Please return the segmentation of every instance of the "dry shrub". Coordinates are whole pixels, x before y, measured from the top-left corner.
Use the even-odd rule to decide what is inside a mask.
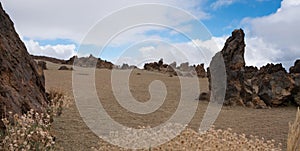
[[[31,110],[25,114],[20,116],[16,114],[14,116],[11,111],[9,117],[2,120],[6,128],[4,132],[1,136],[2,139],[0,143],[0,150],[9,150],[13,151],[18,150],[25,150],[23,151],[32,150],[55,150],[54,145],[55,144],[54,137],[50,132],[51,124],[53,121],[53,117],[61,115],[63,108],[69,104],[70,100],[62,91],[50,90],[48,94],[49,103],[48,107],[44,113],[39,113]]]
[[[52,150],[54,145],[54,142],[53,137],[50,133],[50,125],[51,127],[50,119],[50,115],[42,113],[40,114],[31,110],[26,114],[20,116],[16,114],[13,117],[13,121],[11,122],[6,119],[7,118],[2,119],[3,122],[6,127],[5,134],[5,135],[1,143],[0,149],[5,150],[9,150],[13,151],[18,150]],[[9,114],[12,115],[12,113]]]
[[[223,130],[217,130],[213,128],[209,129],[206,133],[201,134],[191,129],[187,128],[179,135],[175,137],[175,138],[164,144],[156,147],[151,147],[144,149],[140,150],[149,150],[153,151],[164,150],[219,150],[229,150],[233,151],[240,150],[264,150],[281,151],[282,144],[275,145],[275,140],[265,140],[264,138],[260,138],[252,136],[246,137],[246,134],[238,134],[234,133],[231,129]],[[129,150],[127,149],[119,148],[119,147],[109,144],[105,142],[100,142],[100,148],[92,148],[95,150]],[[125,136],[128,142],[133,142],[129,140],[136,139],[135,137],[130,139],[126,136]],[[135,134],[136,136],[140,136],[139,134]],[[133,146],[136,144],[128,144]],[[168,131],[164,132],[168,134]],[[155,139],[160,139],[159,137]],[[122,140],[122,136],[120,136]]]
[[[293,123],[289,123],[289,129],[287,143],[287,151],[300,151],[300,112],[299,107],[297,112],[295,121]]]
[[[71,101],[71,100],[66,94],[63,90],[57,89],[50,89],[48,95],[48,99],[50,102],[47,111],[47,113],[51,115],[51,117],[58,116],[60,116],[62,114],[63,108],[64,108],[68,107]]]

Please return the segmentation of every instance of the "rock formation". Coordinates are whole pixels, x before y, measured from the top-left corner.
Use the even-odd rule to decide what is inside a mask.
[[[58,70],[74,70],[71,68],[66,67],[68,66],[60,66]]]
[[[224,47],[221,52],[222,56],[223,56],[226,69],[227,81],[225,100],[224,105],[239,105],[251,107],[256,108],[268,108],[267,106],[273,107],[282,106],[290,104],[295,104],[300,105],[300,71],[299,73],[300,61],[298,60],[296,61],[294,66],[290,68],[290,74],[288,74],[281,64],[268,64],[260,68],[259,71],[256,67],[248,66],[250,67],[245,67],[244,55],[245,51],[244,32],[240,29],[232,32],[232,36],[228,38],[226,42]],[[208,74],[209,82],[211,83],[211,78],[210,71],[212,69],[208,69]],[[210,83],[209,88],[212,91],[216,88],[212,88]]]
[[[298,106],[300,106],[300,60],[296,60],[293,67],[290,68],[290,70],[291,76],[294,81],[294,87],[291,93],[292,93],[294,103]]]
[[[294,64],[295,65],[290,68],[290,72],[291,74],[294,73],[300,73],[300,60],[296,60]]]
[[[45,64],[48,64],[44,61],[38,61],[38,67],[42,70],[47,70],[47,65]]]
[[[288,75],[286,71],[282,66],[282,64],[268,64],[268,65],[261,67],[261,68],[256,75],[252,80],[252,85],[258,87],[257,95],[269,106],[275,106],[286,105],[290,102],[291,98],[291,92],[294,86],[293,85],[293,81],[289,74]]]
[[[245,78],[244,76],[245,79],[250,79],[254,77],[258,71],[258,68],[256,67],[250,66],[246,66],[244,69],[244,74]]]
[[[204,64],[199,64],[201,65],[197,65],[195,68],[196,72],[198,77],[203,78],[207,77],[206,76],[206,72],[204,68]]]
[[[245,105],[242,97],[241,96],[241,92],[244,86],[243,84],[244,82],[244,75],[245,59],[244,61],[245,46],[244,37],[245,35],[242,29],[238,29],[240,30],[235,30],[232,32],[232,36],[227,39],[224,47],[221,52],[223,56],[224,61],[226,69],[227,79],[227,86],[225,100],[224,104],[227,105],[232,105],[236,104]]]
[[[295,84],[293,89],[291,93],[292,93],[292,97],[294,98],[292,98],[294,102],[297,106],[300,106],[300,74],[294,74],[292,75],[294,82],[295,80]]]
[[[179,67],[180,72],[181,71],[185,71],[186,72],[190,70],[189,65],[189,63],[187,62],[183,63],[181,63]]]
[[[28,53],[24,44],[20,39],[14,28],[14,24],[13,23],[3,9],[0,2],[0,113],[2,118],[7,116],[8,111],[19,114],[26,113],[28,110],[33,109],[37,111],[43,111],[47,104],[47,100],[45,90],[45,84],[43,72],[38,70],[38,67],[36,63],[33,59]],[[1,129],[4,126],[2,122],[0,122]]]
[[[42,60],[52,62],[58,64],[60,64],[73,65],[75,61],[76,65],[76,66],[85,67],[95,67],[100,69],[104,68],[108,69],[112,69],[114,66],[111,62],[97,58],[92,55],[88,56],[90,57],[80,57],[80,58],[76,56],[71,57],[69,60],[63,60],[50,57],[42,56],[33,56],[34,59],[38,60]]]
[[[161,71],[161,69],[163,66],[163,59],[160,59],[159,62],[147,63],[144,65],[144,69],[150,71]]]
[[[120,68],[120,66],[116,66],[116,69],[128,70],[129,69],[137,69],[138,67],[133,65],[129,65],[125,63],[124,62]]]

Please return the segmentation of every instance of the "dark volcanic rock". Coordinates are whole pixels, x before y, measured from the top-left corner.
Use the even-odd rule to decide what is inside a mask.
[[[256,84],[258,87],[258,96],[269,106],[274,106],[287,105],[291,100],[291,92],[294,87],[293,83],[294,83],[292,78],[291,77],[282,66],[282,64],[275,64],[277,65],[272,64],[268,64],[260,69],[257,74],[257,76],[253,79],[253,83],[251,83],[255,86]]]
[[[129,65],[125,63],[121,67],[119,67],[119,69],[126,70],[126,69],[138,69],[138,67],[134,65]],[[118,68],[118,67],[117,68]]]
[[[38,61],[38,67],[43,70],[47,70],[47,66],[45,61]]]
[[[244,69],[244,79],[251,79],[255,76],[258,71],[258,68],[256,67],[250,66],[246,66]]]
[[[121,69],[126,70],[126,69],[130,69],[128,64],[126,64],[124,63],[121,67]]]
[[[233,104],[245,105],[243,99],[240,94],[243,89],[244,77],[244,72],[243,70],[245,66],[244,54],[245,50],[245,45],[246,47],[244,40],[245,35],[242,29],[238,29],[240,30],[235,30],[232,32],[232,36],[227,39],[224,47],[221,52],[223,56],[226,69],[227,77],[227,86],[225,100],[224,104],[227,105],[235,105]]]
[[[64,64],[73,65],[75,60],[79,58],[76,56],[74,56],[72,57],[68,60],[65,61],[61,64]]]
[[[199,96],[198,100],[203,101],[210,101],[210,93],[206,92],[202,92]]]
[[[9,17],[4,11],[0,2],[0,113],[2,117],[7,116],[8,111],[19,114],[26,113],[28,110],[33,109],[37,111],[43,111],[47,104],[45,89],[45,83],[44,78],[43,71],[39,70],[37,64],[33,59],[28,53],[24,44],[20,39],[14,28],[13,22],[11,21]],[[3,124],[4,123],[0,122],[1,128],[3,128]]]
[[[73,69],[66,67],[68,66],[62,66],[57,70],[71,70]]]
[[[290,68],[290,73],[300,73],[300,60],[296,60],[294,64],[295,65]]]
[[[150,71],[161,71],[162,68],[164,68],[163,61],[163,59],[160,59],[159,62],[146,63],[144,66],[144,69]]]
[[[294,87],[291,93],[292,93],[294,103],[298,106],[300,106],[300,73],[295,73],[291,75],[294,81]]]
[[[206,76],[206,72],[204,68],[204,64],[199,64],[201,65],[197,65],[195,68],[196,72],[198,77],[203,78],[207,77]]]
[[[65,64],[77,66],[82,67],[95,67],[101,69],[105,68],[106,69],[113,69],[114,65],[112,63],[105,60],[103,60],[99,58],[97,58],[92,55],[88,56],[90,57],[83,57],[79,58],[76,56],[73,57],[66,61],[65,60]]]
[[[296,104],[300,106],[300,60],[296,61],[293,67],[290,68],[290,74],[288,74],[281,64],[268,64],[260,68],[259,70],[255,67],[245,67],[245,63],[244,56],[245,51],[244,32],[240,29],[232,32],[232,36],[228,38],[226,42],[224,47],[221,52],[224,59],[225,67],[226,67],[227,83],[225,99],[224,105],[233,105],[237,104],[254,108],[270,108],[267,106],[275,107],[279,106],[283,106],[291,104]],[[211,91],[216,91],[217,87],[212,88],[211,84],[212,82],[211,71],[215,72],[218,71],[218,67],[212,69],[211,67],[207,69],[207,74],[209,82],[209,88],[212,94],[218,94]]]

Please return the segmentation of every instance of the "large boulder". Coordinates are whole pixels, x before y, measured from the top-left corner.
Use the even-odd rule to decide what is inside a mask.
[[[256,76],[252,79],[252,83],[253,87],[256,86],[258,87],[257,93],[260,98],[269,106],[275,106],[288,105],[291,100],[291,91],[293,90],[294,86],[294,82],[290,75],[289,75],[283,67],[282,64],[268,64],[265,66],[261,67]]]
[[[196,72],[198,77],[203,78],[207,77],[206,76],[206,72],[204,68],[204,64],[199,64],[201,65],[197,65],[195,68]]]
[[[245,59],[244,61],[245,45],[246,47],[244,40],[245,35],[242,29],[238,29],[233,31],[231,36],[227,39],[224,47],[221,52],[223,56],[224,61],[226,70],[227,78],[227,86],[225,100],[224,104],[227,105],[234,105],[236,104],[241,105],[245,105],[243,99],[240,94],[243,89],[244,85],[244,75]]]
[[[37,111],[43,111],[47,104],[47,100],[45,90],[45,84],[43,72],[42,70],[38,70],[38,67],[36,63],[28,53],[24,44],[20,39],[14,28],[14,25],[9,16],[5,13],[0,2],[0,113],[2,117],[7,117],[9,111],[14,113],[12,114],[22,114],[27,112],[28,110],[33,109]],[[1,129],[5,127],[2,122],[0,122]]]
[[[72,70],[72,68],[68,68],[67,66],[61,66],[57,69],[60,70]]]

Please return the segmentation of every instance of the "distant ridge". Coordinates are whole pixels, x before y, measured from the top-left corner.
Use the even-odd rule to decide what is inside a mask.
[[[33,59],[38,60],[48,61],[53,63],[60,64],[73,65],[75,61],[75,65],[77,66],[88,67],[94,67],[96,64],[96,67],[102,69],[100,68],[112,69],[116,65],[108,61],[100,59],[102,58],[97,58],[92,55],[91,55],[87,57],[82,57],[78,58],[77,56],[74,56],[67,60],[59,59],[51,57],[45,56],[39,56],[31,55]]]

